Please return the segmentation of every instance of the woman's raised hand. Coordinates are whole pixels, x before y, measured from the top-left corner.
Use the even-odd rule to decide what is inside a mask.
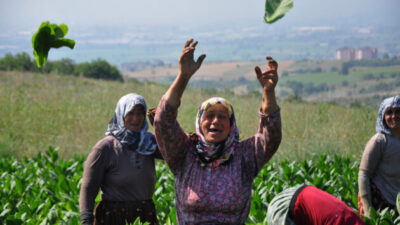
[[[154,119],[156,111],[156,108],[149,108],[146,114],[149,120],[151,125],[153,126],[154,124]]]
[[[278,70],[278,64],[272,57],[268,56],[266,58],[268,61],[268,65],[265,71],[261,73],[261,69],[257,66],[256,65],[255,70],[256,74],[261,86],[263,87],[263,91],[266,92],[272,92],[274,91],[278,81],[277,68]]]
[[[193,57],[196,45],[199,43],[196,41],[193,42],[193,39],[189,39],[185,44],[179,60],[180,70],[180,75],[184,78],[190,79],[193,74],[199,69],[202,63],[206,56],[205,54],[200,55],[195,63],[194,58],[195,57]]]

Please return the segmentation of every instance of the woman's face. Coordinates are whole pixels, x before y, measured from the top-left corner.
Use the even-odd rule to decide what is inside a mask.
[[[217,144],[224,141],[228,137],[231,128],[229,114],[227,109],[223,105],[219,104],[215,104],[209,108],[202,116],[201,121],[201,130],[203,134],[206,141],[213,144]]]
[[[127,113],[124,119],[124,124],[125,128],[131,131],[140,131],[144,123],[145,117],[144,107],[141,105],[136,105],[131,111]]]
[[[390,130],[399,130],[400,128],[400,108],[390,108],[390,107],[386,109],[384,118],[386,123],[386,124]]]

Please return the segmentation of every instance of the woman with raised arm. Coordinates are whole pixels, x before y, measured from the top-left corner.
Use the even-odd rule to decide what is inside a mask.
[[[244,224],[249,214],[251,199],[252,182],[265,163],[269,160],[277,150],[281,141],[281,126],[280,111],[275,98],[275,87],[278,81],[277,70],[278,65],[272,58],[268,57],[268,67],[263,73],[257,65],[255,71],[262,88],[262,99],[260,111],[260,121],[257,133],[246,140],[240,141],[233,108],[227,100],[219,97],[210,98],[201,104],[196,119],[196,133],[187,135],[181,128],[177,120],[177,114],[182,95],[191,77],[200,67],[205,57],[204,53],[195,62],[193,56],[197,43],[191,39],[186,42],[179,60],[179,73],[175,80],[162,98],[156,112],[154,124],[156,137],[161,153],[175,177],[175,186],[177,217],[179,225],[202,224]]]
[[[153,225],[157,224],[157,220],[155,208],[152,198],[156,182],[155,165],[154,158],[162,159],[154,135],[147,131],[148,125],[146,118],[146,104],[143,97],[134,93],[123,96],[118,102],[114,114],[108,125],[106,136],[95,145],[88,156],[85,162],[79,201],[82,225],[99,225],[103,224],[108,225],[124,225],[128,222],[132,224],[138,216],[142,222],[146,221]],[[97,206],[93,216],[93,211],[95,203],[95,199],[99,191],[101,188],[101,200]]]
[[[376,124],[376,133],[368,142],[365,147],[360,164],[358,181],[359,185],[359,212],[369,217],[370,206],[377,210],[381,210],[385,208],[396,210],[396,199],[397,195],[400,191],[400,95],[387,98],[381,103],[378,113]]]

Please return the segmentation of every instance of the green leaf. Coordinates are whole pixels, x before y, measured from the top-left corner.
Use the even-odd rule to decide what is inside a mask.
[[[273,23],[282,18],[293,6],[293,0],[266,0],[265,11],[264,19],[266,23],[272,24]]]
[[[58,25],[54,24],[50,24],[50,22],[46,21],[41,24],[38,30],[32,37],[32,41],[33,53],[34,53],[37,65],[40,69],[46,62],[50,48],[59,48],[65,46],[73,49],[76,41],[64,38],[64,36],[68,33],[68,29],[67,25],[63,24]]]
[[[396,202],[397,210],[400,215],[400,191],[397,195]]]
[[[58,48],[63,47],[65,46],[70,48],[73,49],[75,44],[75,41],[73,40],[62,38],[59,39],[54,41],[51,46],[53,48]]]

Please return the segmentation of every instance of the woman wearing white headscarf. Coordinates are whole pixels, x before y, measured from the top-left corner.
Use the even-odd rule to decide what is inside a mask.
[[[158,150],[154,135],[148,132],[148,124],[146,120],[146,104],[143,97],[135,93],[131,93],[122,97],[118,102],[113,116],[108,125],[106,136],[95,145],[88,156],[85,164],[80,193],[80,200],[81,222],[86,225],[99,224],[125,225],[128,222],[132,222],[139,216],[142,222],[146,221],[152,224],[157,224],[155,208],[152,198],[156,181],[154,158],[162,158]],[[94,217],[93,212],[96,197],[98,192],[101,188],[101,197],[102,199],[96,208]]]
[[[359,212],[369,217],[369,210],[371,206],[376,210],[384,209],[388,207],[394,210],[396,209],[396,197],[400,190],[400,103],[400,95],[387,98],[381,103],[378,113],[376,124],[376,133],[368,142],[365,148],[361,161],[358,180],[359,184]]]

